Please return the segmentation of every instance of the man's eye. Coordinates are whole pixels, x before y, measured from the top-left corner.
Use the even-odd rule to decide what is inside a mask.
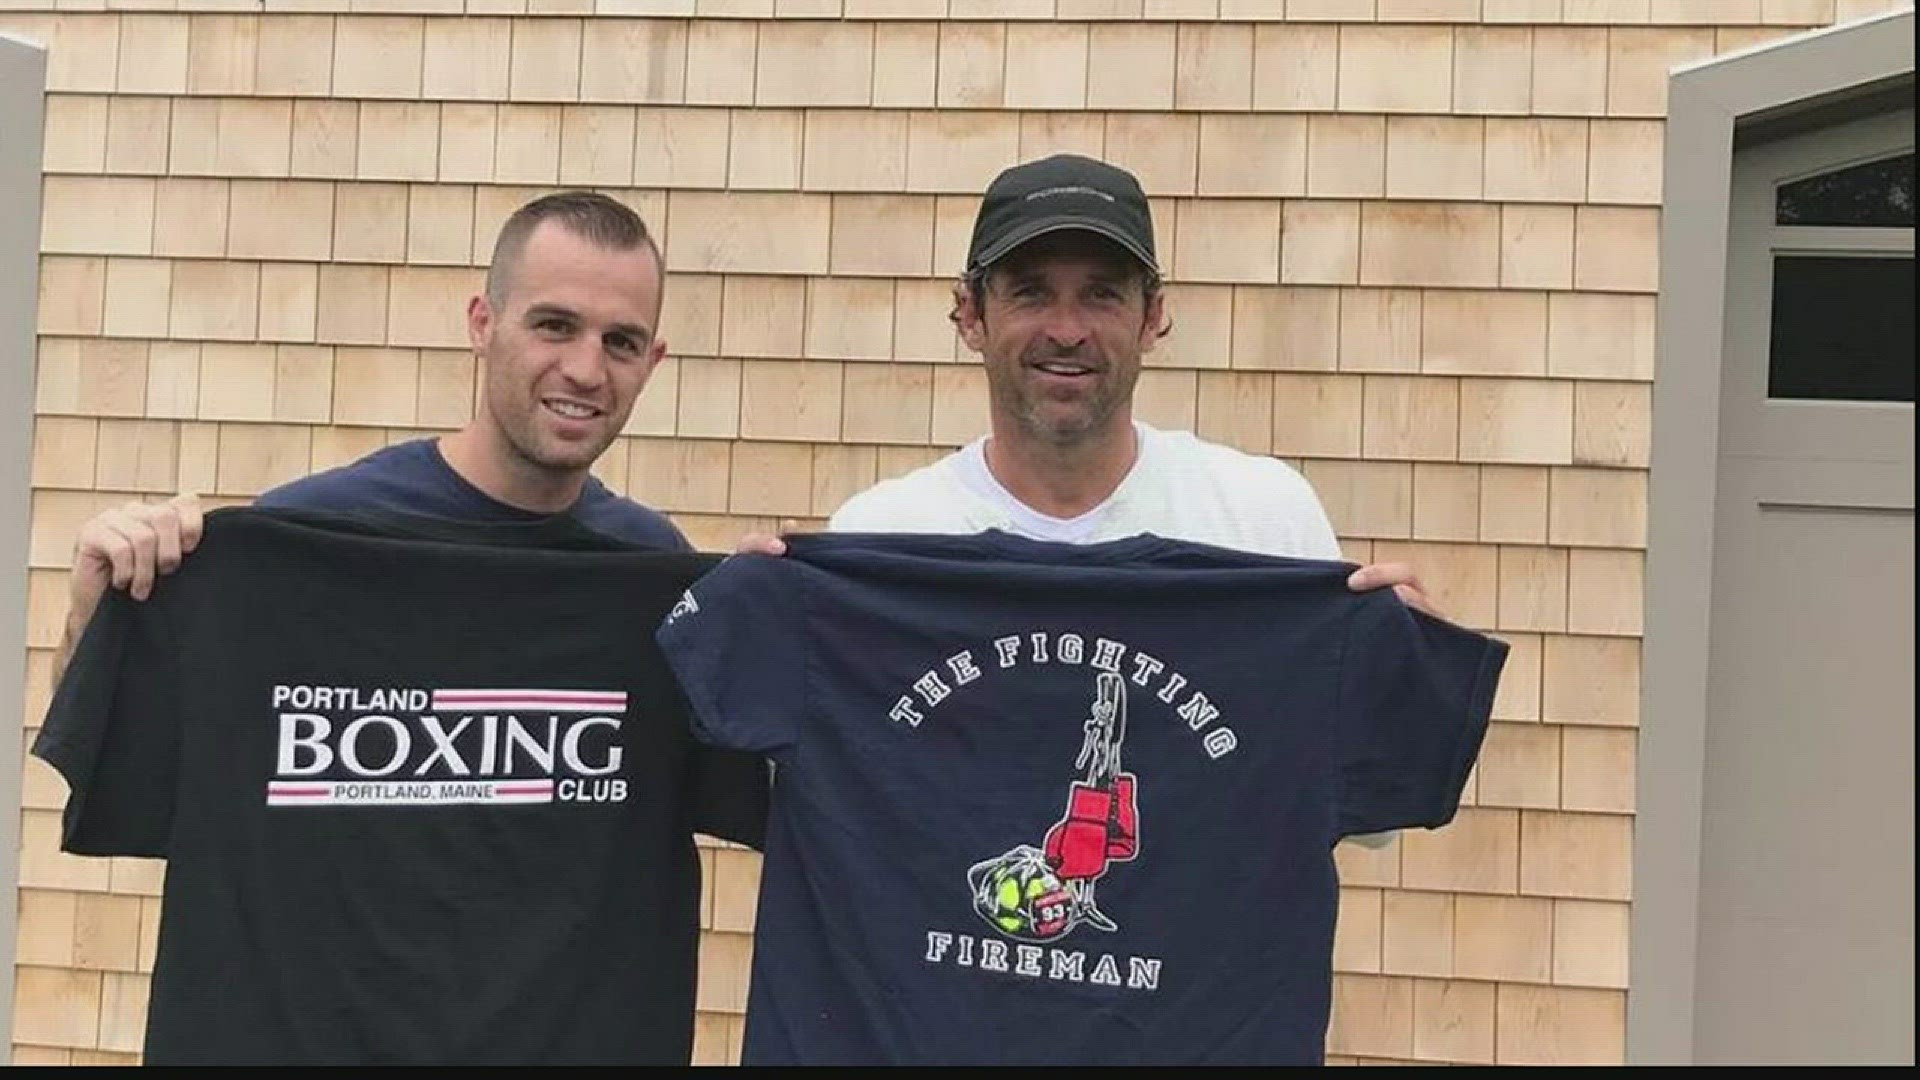
[[[553,318],[539,320],[534,327],[544,333],[565,333],[571,328],[565,320]]]
[[[632,339],[624,335],[610,335],[605,339],[605,343],[610,350],[618,354],[627,355],[637,351],[637,346]]]

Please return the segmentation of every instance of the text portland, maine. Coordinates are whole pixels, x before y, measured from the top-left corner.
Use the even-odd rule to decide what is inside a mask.
[[[266,794],[269,806],[612,803],[626,800],[621,730],[627,706],[625,692],[575,689],[443,689],[276,685],[270,693],[278,731],[273,775]]]

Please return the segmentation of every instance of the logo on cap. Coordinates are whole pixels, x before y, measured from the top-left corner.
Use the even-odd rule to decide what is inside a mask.
[[[1045,197],[1064,195],[1091,195],[1105,200],[1110,203],[1115,202],[1114,196],[1108,193],[1094,188],[1082,186],[1056,186],[1038,190],[1027,194],[1024,198],[1029,201]]]

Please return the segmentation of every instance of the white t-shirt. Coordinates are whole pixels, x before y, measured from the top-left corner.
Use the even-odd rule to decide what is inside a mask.
[[[984,436],[946,457],[902,477],[886,480],[849,499],[830,519],[830,530],[967,534],[994,528],[1035,539],[1076,543],[1099,542],[1142,533],[1268,555],[1335,560],[1343,558],[1329,520],[1310,484],[1286,463],[1201,440],[1187,431],[1161,431],[1136,421],[1139,451],[1133,467],[1107,501],[1068,520],[1042,514],[1020,502],[995,479],[986,464]]]

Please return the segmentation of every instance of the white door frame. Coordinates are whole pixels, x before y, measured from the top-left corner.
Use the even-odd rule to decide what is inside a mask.
[[[41,213],[41,180],[46,51],[37,45],[0,33],[0,146],[0,195],[7,210],[0,214],[0,716],[13,718],[0,749],[0,868],[8,885],[0,894],[0,954],[6,976],[0,982],[0,1064],[10,1063],[13,1032],[21,779],[21,707],[24,699],[26,603],[33,417],[35,400],[37,279]]]

